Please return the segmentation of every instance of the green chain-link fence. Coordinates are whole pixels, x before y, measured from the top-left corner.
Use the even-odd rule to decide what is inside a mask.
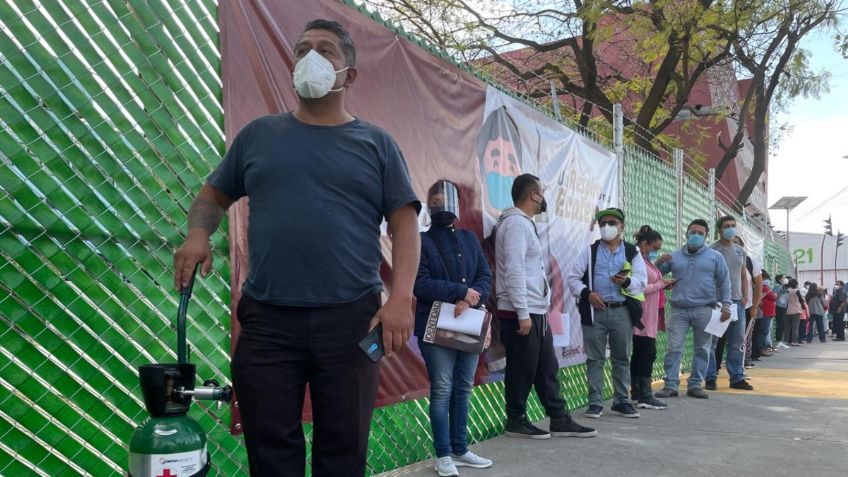
[[[170,269],[173,246],[183,240],[181,231],[190,201],[224,149],[216,0],[103,0],[20,1],[0,0],[0,277],[0,476],[121,475],[125,469],[128,437],[146,414],[140,397],[136,367],[143,363],[175,361],[173,320],[177,304]],[[188,339],[200,378],[226,379],[229,373],[229,268],[220,260],[213,275],[197,284],[189,313]],[[426,398],[375,410],[369,456],[370,470],[378,473],[432,456]],[[675,226],[675,182],[673,170],[656,158],[628,146],[625,159],[625,198],[631,225],[647,223],[659,230],[672,248]],[[196,404],[191,414],[207,432],[215,476],[247,475],[246,453],[240,438],[228,434],[229,410]],[[471,405],[470,438],[476,442],[502,433],[503,385],[496,383],[475,388]],[[560,376],[571,408],[586,405],[585,367],[581,365],[561,370]],[[705,187],[690,180],[685,189],[684,217],[713,216]],[[789,265],[787,251],[768,242],[767,249],[781,268]],[[227,257],[226,230],[213,237],[216,257]],[[530,407],[532,419],[541,418],[544,412],[535,400]],[[659,353],[665,353],[665,335],[659,335]],[[683,369],[688,369],[692,349],[689,343]],[[658,359],[654,376],[663,374]]]

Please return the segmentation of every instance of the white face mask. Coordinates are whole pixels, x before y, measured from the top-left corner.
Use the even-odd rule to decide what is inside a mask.
[[[602,240],[607,241],[612,241],[618,236],[619,232],[618,227],[613,225],[608,224],[600,228],[601,236]]]
[[[783,279],[782,282],[783,285],[788,285],[789,281],[788,279]]]
[[[294,87],[299,95],[303,98],[315,99],[324,97],[330,92],[334,92],[341,91],[344,87],[333,89],[332,88],[336,81],[336,77],[337,73],[346,71],[348,67],[335,71],[331,62],[314,50],[311,50],[297,62],[294,69],[293,78]]]

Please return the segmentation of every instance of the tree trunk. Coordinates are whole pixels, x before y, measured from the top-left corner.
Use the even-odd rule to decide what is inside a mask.
[[[740,207],[744,207],[752,194],[765,170],[768,152],[767,145],[767,136],[768,132],[767,123],[767,118],[769,103],[765,96],[764,85],[760,84],[752,86],[757,88],[753,130],[750,137],[753,144],[753,162],[751,172],[747,178],[737,197],[737,202]]]

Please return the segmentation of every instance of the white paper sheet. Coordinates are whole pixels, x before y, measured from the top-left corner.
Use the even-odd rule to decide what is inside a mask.
[[[553,347],[566,347],[570,346],[570,323],[568,314],[566,313],[560,315],[559,319],[561,323],[559,327],[562,331],[562,334],[554,333],[555,327],[551,326],[553,338]],[[549,314],[550,319],[554,319]]]
[[[738,321],[739,317],[738,316],[738,307],[734,302],[730,307],[730,314],[731,316],[729,321],[733,322]]]
[[[713,309],[712,312],[711,318],[704,331],[715,336],[719,337],[723,336],[732,320],[728,320],[724,322],[720,322],[721,314],[721,308],[717,309]],[[734,315],[733,310],[734,306],[731,306],[731,315]]]
[[[485,311],[471,308],[466,309],[459,317],[454,317],[455,305],[448,303],[442,302],[440,309],[439,318],[437,324],[437,329],[461,333],[477,337],[480,336],[485,316]]]

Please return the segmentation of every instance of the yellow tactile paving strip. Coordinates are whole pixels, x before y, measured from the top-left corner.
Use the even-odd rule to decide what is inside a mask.
[[[826,371],[806,369],[778,369],[757,368],[745,370],[751,378],[750,383],[754,387],[754,391],[745,391],[730,389],[726,374],[720,375],[717,384],[717,392],[765,395],[783,397],[830,399],[848,399],[848,373],[840,371]],[[685,383],[686,376],[681,376],[682,392],[685,392]],[[662,381],[654,384],[654,388],[658,390],[662,388]]]

